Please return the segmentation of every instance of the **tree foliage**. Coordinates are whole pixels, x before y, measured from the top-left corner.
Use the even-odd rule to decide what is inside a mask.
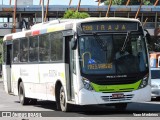
[[[112,5],[122,5],[123,4],[125,0],[112,0]],[[110,0],[106,0],[104,3],[105,5],[109,5],[110,4]]]
[[[112,5],[125,5],[127,2],[127,0],[112,0]],[[129,6],[130,5],[140,5],[140,0],[130,0]],[[149,5],[154,4],[149,1],[151,0],[143,0],[143,4],[145,5]],[[110,1],[111,0],[107,0],[104,2],[105,5],[109,5]]]
[[[88,14],[89,13],[75,11],[71,10],[67,10],[64,15],[63,18],[68,19],[79,19],[82,18],[80,19],[86,18],[91,16]]]

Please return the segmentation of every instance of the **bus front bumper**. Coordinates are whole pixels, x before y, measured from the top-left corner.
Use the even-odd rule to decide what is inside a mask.
[[[99,92],[89,91],[85,89],[84,88],[79,91],[77,104],[82,105],[87,105],[102,104],[119,103],[124,103],[137,102],[141,102],[150,101],[151,99],[151,88],[149,85],[144,88],[136,90],[131,92],[127,92],[113,93],[103,93]],[[112,95],[115,94],[122,94],[125,96],[121,98],[113,98]]]

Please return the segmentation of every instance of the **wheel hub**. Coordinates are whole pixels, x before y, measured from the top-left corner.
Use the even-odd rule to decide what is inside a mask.
[[[65,97],[64,92],[61,92],[60,99],[61,105],[65,106]]]

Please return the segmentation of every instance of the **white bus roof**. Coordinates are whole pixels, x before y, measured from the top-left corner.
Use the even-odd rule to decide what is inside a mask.
[[[11,34],[5,35],[3,40],[5,41],[6,40],[10,40],[24,37],[29,36],[33,36],[35,35],[47,33],[57,31],[71,29],[73,29],[77,23],[89,22],[100,21],[126,21],[141,22],[137,19],[131,18],[112,17],[100,17],[102,18],[96,17],[89,17],[91,18],[81,19],[67,19],[55,20],[43,23],[36,24],[30,28],[32,29],[30,30],[28,30],[24,31]],[[70,27],[66,27],[67,24]]]

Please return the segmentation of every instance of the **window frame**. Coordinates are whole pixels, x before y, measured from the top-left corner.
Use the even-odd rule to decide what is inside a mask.
[[[49,63],[51,60],[51,47],[50,34],[48,33],[44,34],[39,35],[38,40],[39,38],[38,43],[38,62],[41,63],[45,63],[45,62]],[[48,37],[49,47],[48,52],[49,50],[49,58],[47,62],[46,60],[42,61],[40,59],[40,37],[44,36],[43,37],[45,36]]]
[[[20,62],[20,55],[18,55],[18,61],[14,61],[14,57],[15,59],[14,54],[14,42],[17,41],[18,41],[19,45],[18,46],[18,54],[20,54],[20,40],[19,39],[15,39],[13,40],[12,49],[12,63],[16,64]]]
[[[63,35],[63,31],[60,31],[56,32],[51,32],[49,36],[50,42],[50,47],[51,45],[50,49],[50,61],[52,63],[64,63],[65,62],[64,57],[65,59],[65,37]],[[51,59],[52,55],[51,54],[52,54],[51,49],[52,51],[52,45],[51,47],[52,43],[51,39],[52,40],[51,38],[51,34],[59,34],[57,33],[61,33],[62,37],[61,36],[62,42],[62,58],[63,59],[54,61]]]
[[[28,37],[29,44],[28,45],[28,54],[29,54],[28,58],[28,62],[31,63],[36,63],[37,62],[38,64],[39,60],[39,36],[37,34],[36,36],[32,36]],[[35,39],[36,37],[38,42],[37,44],[37,58],[36,61],[31,61],[30,58],[30,44],[31,38],[33,38]],[[36,48],[34,48],[35,49],[36,51]],[[32,39],[32,40],[33,40],[33,39]]]
[[[20,49],[19,47],[20,52],[19,50],[20,55],[19,62],[22,63],[28,63],[29,61],[29,41],[28,37],[24,37],[19,39],[19,43]],[[25,38],[27,41],[28,47],[27,45],[28,50],[27,48],[27,55],[28,53],[27,57],[27,61],[23,61],[25,62],[21,61],[21,42],[24,41]]]
[[[41,64],[45,63],[43,64],[50,63],[65,63],[65,36],[67,35],[64,35],[64,31],[55,31],[57,32],[53,32],[42,34],[37,35],[33,36],[18,38],[11,40],[13,41],[12,46],[12,64]],[[52,34],[55,35],[60,34],[60,38],[57,39],[61,39],[62,43],[62,47],[61,45],[62,51],[61,60],[57,60],[55,61],[51,60],[51,40],[52,40],[51,36]],[[39,38],[42,36],[44,36],[47,35],[49,40],[49,60],[47,61],[40,61],[39,56],[39,48],[40,50],[39,45],[40,47],[39,42]],[[38,44],[37,47],[37,51],[38,57],[37,55],[38,59],[35,61],[31,61],[30,58],[30,42],[32,38],[37,39]],[[21,42],[24,40],[22,39],[27,39],[28,43],[27,41],[28,45],[28,61],[24,62],[23,63],[20,59],[21,56],[20,55]],[[18,51],[19,57],[18,55],[18,60],[16,63],[13,58],[14,58],[14,44],[15,41],[18,41]]]

